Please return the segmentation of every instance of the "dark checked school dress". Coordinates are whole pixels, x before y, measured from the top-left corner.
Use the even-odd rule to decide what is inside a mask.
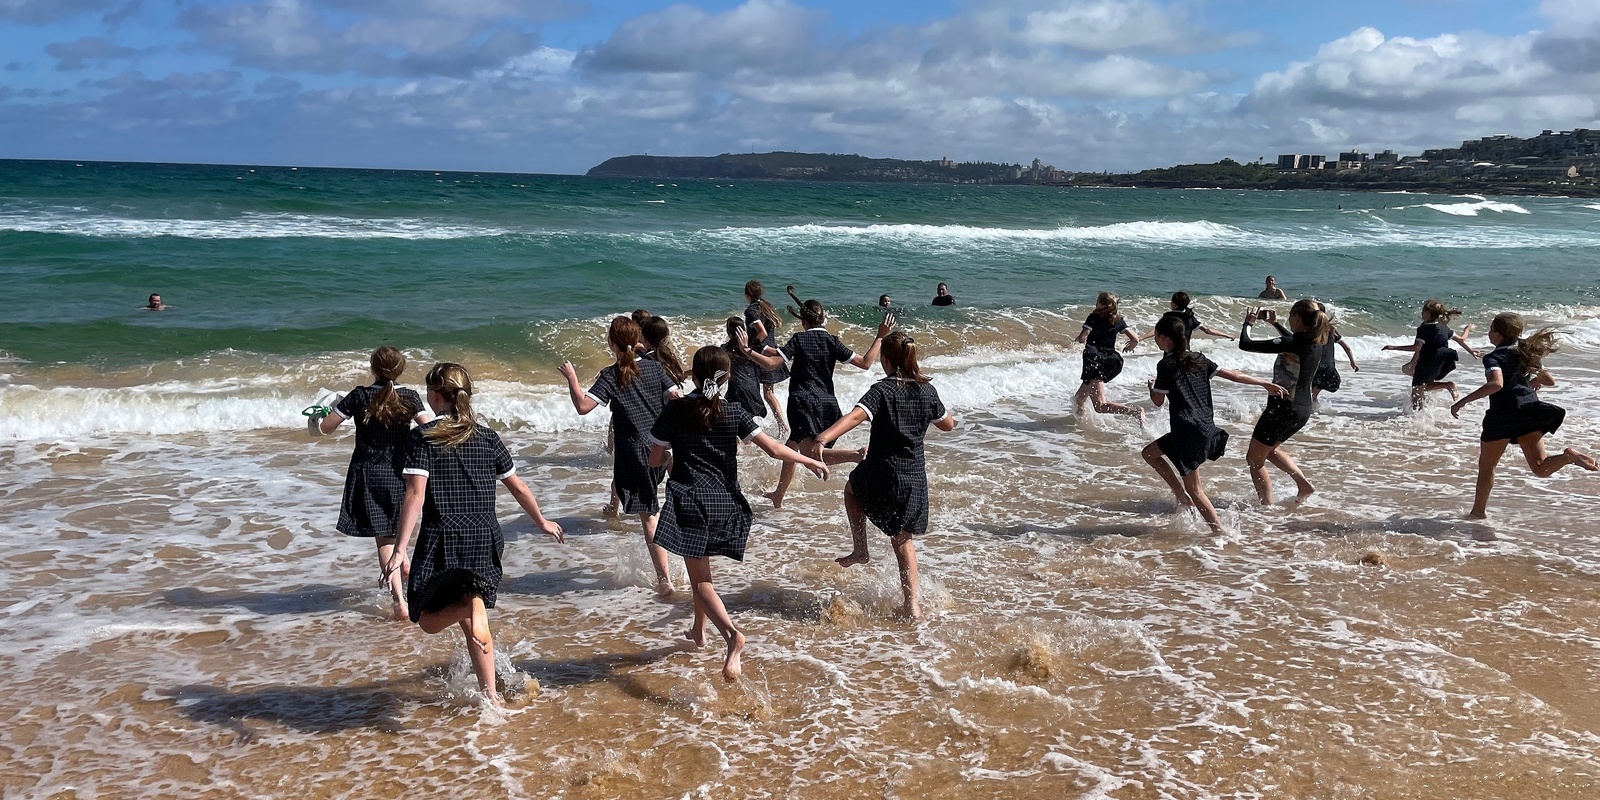
[[[1253,431],[1253,439],[1269,446],[1279,445],[1301,430],[1309,419],[1313,409],[1312,384],[1321,359],[1321,348],[1305,333],[1292,333],[1281,325],[1275,325],[1281,335],[1271,340],[1253,340],[1249,337],[1251,325],[1247,324],[1242,328],[1239,340],[1240,349],[1249,352],[1278,354],[1273,370],[1273,382],[1291,391],[1291,398],[1271,396]]]
[[[399,512],[405,492],[402,473],[411,421],[426,410],[422,400],[414,390],[396,387],[396,392],[410,412],[406,420],[392,425],[366,420],[366,412],[378,396],[383,387],[374,385],[355,388],[335,404],[333,411],[341,417],[352,420],[356,429],[355,445],[347,472],[337,529],[345,535],[359,537],[396,537]]]
[[[1189,308],[1181,311],[1173,310],[1168,311],[1162,316],[1167,317],[1176,317],[1183,324],[1186,343],[1190,342],[1194,334],[1203,324]]]
[[[737,403],[753,416],[764,417],[767,412],[761,389],[762,384],[761,379],[762,370],[742,353],[736,344],[727,343],[721,346],[728,355],[730,363],[730,374],[726,387],[725,400]]]
[[[737,459],[739,443],[753,438],[761,431],[751,415],[739,403],[723,402],[723,418],[714,422],[709,432],[698,429],[692,416],[694,403],[687,397],[671,401],[650,432],[651,442],[669,448],[673,453],[672,471],[666,485],[666,497],[655,535],[656,545],[683,558],[699,558],[716,555],[742,561],[752,522],[752,512],[739,486]]]
[[[1516,444],[1521,437],[1537,432],[1551,433],[1559,429],[1564,420],[1565,410],[1558,406],[1541,401],[1526,372],[1522,357],[1512,344],[1498,346],[1483,358],[1486,374],[1499,371],[1502,379],[1502,389],[1489,396],[1489,407],[1485,414],[1481,442],[1508,440]]]
[[[869,520],[890,538],[906,531],[916,535],[926,534],[929,517],[929,499],[924,450],[924,442],[928,426],[946,416],[946,409],[933,385],[890,376],[876,382],[856,405],[868,415],[871,427],[867,456],[851,473],[849,486]]]
[[[1230,434],[1215,425],[1210,382],[1218,370],[1218,366],[1204,355],[1190,352],[1187,357],[1193,362],[1193,369],[1185,369],[1180,354],[1168,353],[1157,364],[1154,391],[1167,396],[1171,431],[1156,440],[1157,447],[1171,461],[1179,475],[1187,475],[1208,461],[1217,460],[1224,455]]]
[[[1123,357],[1117,349],[1117,336],[1128,329],[1127,321],[1120,317],[1114,322],[1101,315],[1090,313],[1082,326],[1091,331],[1085,343],[1082,359],[1081,381],[1088,383],[1093,381],[1110,382],[1120,375],[1124,365]]]
[[[764,353],[767,347],[777,348],[776,338],[777,320],[763,317],[759,303],[751,303],[744,309],[744,317],[751,348]],[[786,365],[781,365],[774,370],[760,370],[760,383],[764,385],[773,385],[789,379],[790,375]],[[764,340],[757,342],[754,338],[754,326],[757,321],[761,322],[766,334]],[[750,406],[746,408],[754,415],[758,406]],[[757,416],[764,416],[764,412]]]
[[[1421,324],[1416,331],[1416,343],[1420,345],[1412,378],[1413,387],[1441,381],[1456,367],[1459,356],[1450,344],[1454,332],[1446,323],[1436,321]]]
[[[665,469],[648,467],[649,444],[648,433],[666,403],[666,393],[677,387],[661,365],[652,360],[641,358],[636,361],[640,373],[626,388],[620,385],[616,365],[607,366],[599,374],[586,395],[612,412],[615,429],[613,454],[615,488],[625,514],[655,514],[659,512],[657,488],[665,474]]]
[[[855,354],[836,336],[820,326],[796,333],[779,349],[791,373],[787,411],[791,442],[815,437],[841,418],[842,413],[835,394],[833,379],[835,364],[851,361]]]
[[[411,432],[403,474],[427,477],[424,506],[406,590],[411,621],[419,621],[421,613],[442,611],[469,594],[479,594],[486,607],[494,608],[502,575],[503,535],[495,513],[496,485],[516,471],[511,457],[497,433],[479,423],[468,441],[449,449],[428,440],[423,433],[438,423],[434,421]]]
[[[1314,377],[1313,388],[1331,392],[1338,392],[1342,385],[1342,378],[1337,367],[1338,360],[1335,347],[1344,338],[1337,331],[1330,328],[1330,334],[1328,342],[1322,346],[1318,369]]]

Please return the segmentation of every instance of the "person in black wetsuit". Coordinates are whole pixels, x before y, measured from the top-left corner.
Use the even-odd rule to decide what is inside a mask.
[[[407,360],[397,348],[383,345],[372,353],[369,363],[375,383],[354,388],[335,404],[328,415],[318,422],[321,435],[331,434],[345,419],[355,420],[356,438],[346,478],[337,529],[346,536],[374,538],[380,569],[392,557],[397,535],[396,527],[405,490],[401,473],[406,455],[406,444],[413,419],[419,425],[428,423],[433,416],[413,389],[396,387],[395,382],[404,372]],[[388,577],[395,620],[409,618],[402,574],[396,573]]]
[[[873,424],[866,459],[852,472],[844,494],[844,504],[852,532],[853,552],[836,560],[844,568],[869,561],[865,524],[869,520],[887,535],[897,558],[904,601],[899,613],[913,620],[922,618],[913,536],[926,534],[929,518],[929,497],[923,444],[929,424],[947,432],[954,429],[955,421],[927,377],[920,372],[916,341],[898,330],[884,340],[881,357],[886,376],[872,386],[851,411],[818,436],[819,443],[829,444],[867,420]]]
[[[1313,410],[1312,385],[1329,332],[1327,316],[1314,301],[1303,299],[1294,304],[1290,312],[1290,325],[1287,329],[1278,323],[1270,310],[1266,320],[1276,327],[1279,335],[1273,339],[1257,340],[1251,338],[1252,326],[1259,320],[1254,310],[1245,316],[1239,340],[1239,347],[1244,351],[1277,354],[1273,370],[1273,383],[1290,390],[1289,398],[1272,396],[1255,426],[1247,453],[1247,464],[1261,504],[1266,505],[1272,503],[1272,483],[1266,465],[1269,461],[1292,478],[1298,489],[1297,499],[1305,499],[1315,491],[1282,445],[1306,424]]]
[[[1116,378],[1123,369],[1123,358],[1116,348],[1118,334],[1126,335],[1128,342],[1124,350],[1132,350],[1139,342],[1139,338],[1119,312],[1117,296],[1109,292],[1099,292],[1094,310],[1085,320],[1076,341],[1085,345],[1082,358],[1081,383],[1074,399],[1076,413],[1081,417],[1086,414],[1087,406],[1092,402],[1096,413],[1114,413],[1136,417],[1143,424],[1144,409],[1110,402],[1105,399],[1105,384]]]
[[[1156,367],[1156,377],[1148,382],[1151,402],[1158,407],[1169,401],[1171,431],[1145,447],[1141,454],[1170,487],[1181,507],[1196,508],[1214,533],[1224,533],[1216,511],[1204,490],[1198,470],[1206,461],[1218,460],[1224,453],[1230,436],[1215,425],[1210,383],[1213,376],[1247,385],[1262,387],[1273,397],[1287,397],[1288,390],[1267,380],[1231,370],[1221,369],[1204,355],[1189,349],[1189,331],[1180,317],[1170,314],[1158,321],[1154,334],[1157,345],[1165,354]]]
[[[1360,368],[1356,361],[1352,350],[1337,329],[1329,316],[1329,339],[1323,347],[1318,369],[1313,382],[1313,403],[1314,407],[1321,391],[1338,392],[1342,385],[1342,378],[1338,371],[1335,346],[1342,347],[1348,359],[1352,371],[1359,372]],[[1318,306],[1326,315],[1327,311],[1325,304],[1318,302]]]
[[[758,280],[749,280],[744,287],[744,295],[747,305],[743,312],[749,340],[757,351],[764,351],[766,347],[777,347],[776,335],[781,326],[781,321],[776,310],[764,297],[764,285]],[[772,411],[782,436],[787,430],[787,423],[775,391],[776,385],[789,379],[788,368],[781,363],[776,369],[762,370],[760,379],[764,399]],[[748,409],[754,414],[756,409]]]
[[[1456,383],[1444,379],[1456,366],[1458,356],[1449,345],[1453,340],[1475,358],[1482,358],[1466,341],[1473,325],[1467,325],[1459,335],[1454,334],[1448,323],[1463,312],[1449,309],[1438,299],[1430,299],[1423,305],[1421,313],[1423,323],[1417,328],[1415,341],[1410,345],[1386,345],[1381,349],[1414,353],[1413,357],[1401,370],[1412,377],[1411,403],[1414,409],[1421,410],[1426,390],[1447,390],[1455,401],[1459,398]]]
[[[650,430],[651,452],[648,460],[653,467],[673,463],[655,539],[663,549],[685,558],[694,598],[694,620],[685,637],[699,648],[706,644],[705,624],[709,618],[727,645],[723,673],[725,680],[736,680],[741,675],[740,654],[745,642],[711,583],[710,556],[718,555],[742,562],[753,515],[739,485],[737,458],[740,442],[750,442],[775,459],[807,467],[820,478],[827,479],[828,466],[780,444],[764,434],[741,403],[724,397],[733,367],[725,347],[701,347],[692,358],[692,376],[697,389],[688,396],[671,401]],[[743,332],[743,320],[731,317],[730,327]]]
[[[895,315],[886,314],[877,330],[877,335],[865,353],[855,353],[824,327],[828,315],[821,303],[814,299],[800,301],[791,285],[786,289],[800,308],[788,307],[789,313],[801,321],[803,330],[792,337],[780,348],[766,348],[766,352],[756,352],[753,348],[744,354],[768,370],[784,363],[790,370],[790,389],[788,403],[788,420],[791,426],[786,445],[830,464],[859,462],[865,453],[824,451],[816,445],[816,436],[842,417],[833,382],[834,367],[839,363],[849,363],[863,370],[870,370],[877,360],[882,341],[894,327]],[[795,476],[795,465],[786,463],[781,467],[777,488],[765,495],[779,509]]]
[[[1483,386],[1456,402],[1451,408],[1452,415],[1458,417],[1465,405],[1487,396],[1491,402],[1483,420],[1477,481],[1471,517],[1484,520],[1497,464],[1510,444],[1518,444],[1535,476],[1546,477],[1572,463],[1590,471],[1597,470],[1596,459],[1573,448],[1566,448],[1560,455],[1548,456],[1544,444],[1544,435],[1558,430],[1565,418],[1565,409],[1539,400],[1538,388],[1555,386],[1554,378],[1544,369],[1543,359],[1557,349],[1554,331],[1547,328],[1524,339],[1525,324],[1520,314],[1502,313],[1491,324],[1489,338],[1495,349],[1483,357],[1486,378]]]
[[[947,284],[940,282],[936,288],[936,295],[933,299],[931,305],[936,306],[951,306],[955,303],[954,298],[949,292]]]
[[[1163,316],[1174,316],[1181,320],[1184,326],[1186,342],[1191,341],[1194,334],[1200,332],[1218,338],[1226,338],[1232,341],[1236,338],[1232,335],[1207,326],[1198,319],[1190,307],[1192,302],[1190,295],[1183,290],[1172,294],[1170,301],[1170,310]],[[1153,330],[1146,338],[1155,334]]]
[[[436,634],[452,626],[460,626],[481,692],[491,704],[499,705],[495,687],[495,655],[486,611],[496,605],[497,592],[502,576],[503,535],[496,515],[494,483],[502,483],[539,529],[561,543],[564,532],[559,524],[544,517],[535,496],[517,474],[512,457],[497,433],[476,421],[472,407],[474,386],[466,370],[456,363],[439,363],[427,374],[428,403],[440,417],[410,433],[404,469],[406,492],[397,529],[399,537],[393,554],[383,568],[383,578],[409,572],[407,591],[410,617],[425,633]],[[416,553],[409,558],[405,550],[416,529]]]

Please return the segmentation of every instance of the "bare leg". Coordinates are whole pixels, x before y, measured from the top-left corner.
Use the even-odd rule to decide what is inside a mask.
[[[1137,417],[1142,426],[1144,415],[1144,409],[1110,402],[1105,399],[1105,386],[1103,382],[1095,381],[1093,385],[1092,395],[1094,407],[1097,413],[1105,414],[1112,413]]]
[[[775,390],[775,384],[765,384],[763,387],[764,398],[772,411],[781,431],[787,434],[788,428],[784,416],[783,410],[777,398]]]
[[[744,636],[734,626],[720,598],[717,594],[711,580],[709,560],[704,557],[696,559],[684,559],[697,604],[704,610],[706,616],[722,635],[727,645],[723,675],[726,681],[737,681],[741,674],[741,652],[744,645]]]
[[[1411,403],[1414,410],[1421,410],[1423,406],[1423,401],[1425,390],[1425,386],[1413,386],[1411,390]]]
[[[796,474],[796,465],[785,461],[781,466],[777,487],[772,491],[763,495],[772,502],[775,509],[780,509],[787,492],[792,484]],[[799,441],[791,439],[786,442],[786,446],[799,452],[808,453],[815,443],[814,437]]]
[[[657,583],[656,587],[658,595],[665,597],[670,596],[674,593],[674,588],[671,582],[669,558],[667,552],[655,543],[655,535],[658,519],[658,514],[641,514],[640,518],[645,540],[655,573]]]
[[[1140,452],[1143,458],[1158,474],[1167,484],[1173,493],[1180,507],[1190,507],[1194,505],[1179,477],[1155,442],[1151,442]]]
[[[1266,463],[1274,448],[1252,438],[1247,451],[1247,464],[1250,476],[1257,492],[1259,502],[1263,505],[1270,505],[1272,501],[1272,482],[1271,477],[1266,468]]]
[[[409,615],[404,582],[408,578],[409,568],[402,570],[396,570],[389,575],[388,583],[393,604],[392,611],[392,619],[399,621],[409,621]],[[392,559],[397,539],[393,537],[376,537],[375,541],[380,569]]]
[[[839,566],[846,567],[870,562],[870,558],[866,538],[866,521],[863,509],[847,482],[844,492],[844,505],[852,535],[853,549],[849,555],[835,559]]]
[[[920,604],[920,592],[913,534],[907,531],[903,531],[891,540],[899,566],[900,581],[905,602],[898,612],[902,616],[919,621],[923,616]]]
[[[1589,471],[1596,471],[1597,465],[1593,458],[1573,448],[1567,448],[1560,454],[1553,456],[1546,455],[1543,439],[1543,432],[1537,432],[1520,437],[1519,443],[1534,474],[1540,477],[1546,477],[1569,465],[1575,464]]]
[[[1284,448],[1280,445],[1272,450],[1268,456],[1268,460],[1293,479],[1297,487],[1297,495],[1296,500],[1303,500],[1315,493],[1315,488],[1307,481],[1303,474]]]
[[[693,604],[693,621],[691,627],[685,634],[685,639],[691,642],[697,649],[705,647],[706,641],[705,632],[706,614],[698,595],[694,595]]]
[[[1182,477],[1184,488],[1203,518],[1210,527],[1214,534],[1220,535],[1225,532],[1220,522],[1219,516],[1204,490],[1199,474],[1198,469]]]
[[[1086,415],[1090,397],[1092,392],[1092,385],[1099,382],[1083,382],[1074,397],[1074,407],[1076,416],[1081,417]]]
[[[615,481],[613,480],[610,484],[608,504],[602,509],[602,515],[604,518],[613,519],[618,517],[621,503],[620,498],[616,491]]]
[[[472,615],[458,623],[465,638],[470,661],[478,681],[480,691],[491,704],[497,706],[501,705],[496,689],[493,641],[488,626],[486,611],[480,597],[475,595],[471,597],[473,610]]]
[[[1494,482],[1496,467],[1510,443],[1508,439],[1480,443],[1480,453],[1474,501],[1469,517],[1475,519],[1487,519],[1486,508]]]

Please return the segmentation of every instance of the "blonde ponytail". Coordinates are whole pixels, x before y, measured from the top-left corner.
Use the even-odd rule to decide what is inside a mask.
[[[436,392],[450,407],[448,411],[441,414],[436,422],[424,429],[424,438],[448,451],[466,442],[473,434],[477,424],[472,407],[473,384],[465,368],[457,363],[437,363],[426,376],[426,384],[429,390]]]

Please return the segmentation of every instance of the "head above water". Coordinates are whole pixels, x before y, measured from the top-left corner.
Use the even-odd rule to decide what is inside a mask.
[[[1275,276],[1268,274],[1265,279],[1265,284],[1267,288],[1272,288],[1276,286]]]
[[[881,294],[878,300],[878,306],[881,308],[888,308],[892,306],[892,298],[887,294]]]
[[[148,298],[148,303],[147,307],[153,309],[158,309],[162,307],[162,299],[159,293],[151,293]]]
[[[940,282],[942,283],[937,284],[936,291],[936,296],[947,296],[949,293],[948,287],[946,283]]]

